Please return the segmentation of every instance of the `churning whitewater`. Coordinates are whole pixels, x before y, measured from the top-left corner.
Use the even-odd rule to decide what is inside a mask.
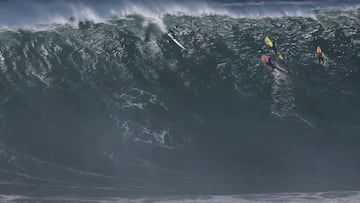
[[[313,2],[271,1],[261,2],[243,1],[161,2],[129,1],[82,2],[33,0],[29,1],[1,1],[0,7],[0,201],[40,201],[78,202],[85,201],[132,201],[118,198],[137,198],[133,201],[175,202],[187,194],[183,201],[200,201],[197,195],[223,195],[202,197],[214,202],[265,201],[269,196],[253,197],[242,196],[232,197],[226,195],[250,193],[275,193],[280,200],[283,192],[359,191],[360,97],[360,3],[352,1]],[[359,199],[357,192],[336,192],[322,195],[313,201],[347,196]],[[261,61],[261,54],[265,54],[287,73],[272,71]],[[179,26],[176,38],[187,50],[182,50],[167,36],[167,29],[174,25]],[[277,48],[284,56],[284,60],[279,60],[263,40],[268,36],[276,42]],[[316,46],[321,46],[327,58],[324,65],[317,63]],[[286,193],[287,198],[298,198],[299,193]],[[165,197],[152,199],[153,195]]]

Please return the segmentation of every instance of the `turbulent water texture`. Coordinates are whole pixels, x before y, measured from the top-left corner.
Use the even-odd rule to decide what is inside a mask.
[[[88,19],[81,19],[81,15],[75,15],[74,21],[51,20],[44,24],[35,24],[23,27],[18,18],[1,24],[0,45],[0,191],[3,200],[31,201],[30,196],[43,196],[46,202],[55,197],[74,196],[99,197],[103,196],[140,197],[155,195],[233,194],[266,192],[321,191],[359,190],[360,98],[360,11],[354,6],[320,8],[306,1],[301,4],[279,2],[275,4],[225,4],[217,14],[215,8],[198,13],[197,7],[190,13],[178,13],[164,12],[156,16],[147,12],[142,15],[136,12],[139,4],[133,5],[132,10],[100,20],[101,13],[87,9]],[[177,38],[186,48],[184,52],[165,35],[166,28],[175,24],[181,28]],[[265,53],[288,73],[271,72],[261,61],[261,53]],[[285,60],[278,60],[264,42],[265,36],[269,36],[277,42],[278,49],[283,53]],[[318,65],[315,53],[317,44],[321,46],[327,57],[325,65]],[[246,16],[240,9],[257,9],[257,15]],[[267,5],[274,5],[280,12],[265,9]],[[34,18],[23,18],[29,22],[42,23]],[[177,201],[165,198],[150,201]],[[75,198],[68,201],[81,201]]]

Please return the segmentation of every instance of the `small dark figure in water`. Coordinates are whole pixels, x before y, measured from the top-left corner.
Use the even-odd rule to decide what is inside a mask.
[[[275,55],[278,55],[276,44],[275,40],[274,42],[273,40],[273,49],[275,53]]]
[[[75,22],[76,18],[73,16],[72,15],[69,19],[70,22]]]

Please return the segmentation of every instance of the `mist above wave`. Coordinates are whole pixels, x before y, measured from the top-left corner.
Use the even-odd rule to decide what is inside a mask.
[[[235,18],[264,18],[268,17],[277,18],[290,16],[315,17],[314,10],[321,8],[354,9],[360,5],[360,3],[346,1],[342,2],[332,1],[331,3],[327,2],[321,2],[303,1],[299,2],[289,1],[277,1],[231,2],[221,3],[214,1],[207,2],[203,1],[184,1],[180,2],[174,1],[153,1],[149,2],[141,1],[105,1],[101,2],[95,1],[86,1],[88,2],[62,0],[46,1],[34,0],[25,2],[16,0],[14,1],[6,1],[0,2],[0,27],[4,28],[19,27],[30,27],[41,24],[46,25],[71,23],[70,19],[77,22],[82,21],[104,22],[110,19],[125,17],[131,15],[140,15],[152,19],[156,21],[160,21],[164,15],[187,15],[191,16],[220,15],[229,16]]]

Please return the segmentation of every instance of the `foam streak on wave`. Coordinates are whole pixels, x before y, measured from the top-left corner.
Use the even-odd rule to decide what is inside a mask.
[[[274,82],[272,92],[272,97],[273,103],[271,107],[271,113],[280,117],[288,116],[294,114],[294,109],[295,105],[294,88],[292,84],[291,79],[285,74],[279,73],[274,71]]]

